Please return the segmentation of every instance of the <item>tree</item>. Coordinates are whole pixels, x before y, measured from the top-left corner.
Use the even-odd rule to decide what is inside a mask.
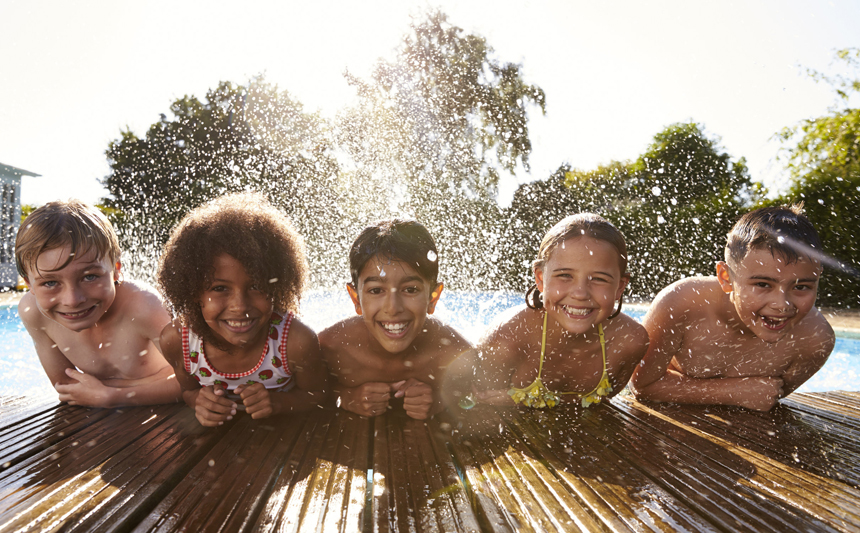
[[[807,216],[819,232],[825,251],[835,257],[823,274],[819,290],[820,301],[827,305],[854,307],[860,305],[860,288],[857,281],[857,265],[850,262],[857,256],[860,245],[857,229],[860,224],[860,109],[850,106],[852,99],[860,96],[860,49],[850,48],[837,51],[836,58],[847,70],[849,74],[831,76],[812,70],[807,71],[814,80],[829,84],[836,94],[836,102],[825,116],[805,120],[776,134],[784,146],[781,157],[792,179],[789,190],[771,203],[780,204],[804,202]]]
[[[528,169],[530,149],[528,111],[531,106],[544,112],[545,98],[542,89],[524,82],[521,65],[500,62],[485,39],[450,24],[444,14],[436,12],[413,24],[410,33],[405,37],[392,62],[379,61],[370,79],[362,80],[347,73],[348,80],[357,90],[360,103],[339,115],[338,143],[350,159],[349,171],[340,178],[352,201],[344,208],[351,212],[366,211],[368,219],[396,215],[418,218],[439,239],[445,261],[454,266],[447,281],[454,286],[474,288],[493,285],[492,267],[483,260],[497,253],[491,244],[504,224],[495,197],[500,174],[514,171],[519,164]]]
[[[230,192],[253,190],[262,193],[288,214],[308,242],[329,244],[336,241],[335,224],[337,166],[333,156],[331,136],[326,123],[316,115],[304,113],[301,104],[259,77],[242,86],[224,82],[208,92],[203,102],[192,96],[181,97],[170,106],[171,118],[164,115],[140,138],[129,130],[123,131],[120,139],[111,142],[107,151],[111,173],[102,181],[112,196],[105,199],[105,204],[119,212],[115,219],[123,246],[134,251],[131,265],[138,275],[151,276],[161,247],[168,237],[170,229],[191,209],[215,197]],[[331,246],[310,246],[311,257],[320,261],[317,251],[330,250]]]
[[[739,214],[760,197],[763,191],[751,182],[743,159],[735,161],[719,147],[717,140],[708,137],[701,125],[694,123],[673,124],[657,134],[645,153],[633,162],[613,162],[591,171],[575,170],[564,164],[548,180],[521,186],[515,194],[509,213],[514,222],[507,237],[509,243],[530,243],[525,250],[521,247],[505,260],[506,279],[522,287],[530,278],[528,265],[535,256],[540,240],[549,228],[567,215],[585,211],[597,213],[611,221],[624,233],[628,244],[629,268],[632,275],[630,292],[647,299],[670,283],[686,275],[711,274],[715,260],[721,258],[727,232]]]

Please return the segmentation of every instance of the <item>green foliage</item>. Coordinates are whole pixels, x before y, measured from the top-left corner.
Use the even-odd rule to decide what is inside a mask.
[[[830,76],[810,70],[808,74],[816,80],[829,84],[837,96],[837,102],[828,115],[805,120],[780,132],[777,137],[784,143],[782,158],[792,178],[790,190],[769,203],[784,204],[804,202],[807,216],[819,232],[825,251],[845,266],[845,270],[826,268],[819,287],[819,300],[823,305],[857,307],[860,303],[860,285],[856,276],[845,271],[857,267],[856,259],[860,245],[857,229],[860,225],[860,109],[848,107],[850,99],[860,95],[860,48],[836,51],[836,59],[845,64],[851,74]]]
[[[290,216],[306,239],[316,244],[330,244],[332,233],[320,231],[315,221],[331,221],[335,195],[337,165],[331,153],[331,141],[326,123],[316,115],[303,113],[301,104],[260,77],[243,86],[223,82],[207,93],[205,101],[187,95],[171,104],[169,119],[165,114],[140,139],[131,131],[123,131],[121,139],[111,142],[107,151],[111,173],[102,181],[112,196],[104,200],[106,206],[116,210],[114,217],[123,247],[133,250],[135,275],[151,276],[154,271],[156,258],[171,229],[189,210],[223,193],[252,190],[262,193]],[[311,249],[327,249],[324,245]]]
[[[547,180],[521,186],[515,194],[508,216],[513,219],[508,237],[510,243],[523,243],[505,261],[506,280],[511,288],[527,286],[531,277],[528,266],[536,254],[541,238],[550,227],[567,215],[588,211],[603,215],[624,233],[628,244],[629,268],[632,275],[631,292],[638,297],[650,298],[666,285],[688,275],[712,274],[715,260],[721,259],[727,232],[739,214],[760,197],[762,190],[751,182],[743,159],[736,162],[720,148],[716,140],[708,137],[698,123],[673,124],[657,134],[645,153],[633,162],[615,162],[587,172],[561,167]]]

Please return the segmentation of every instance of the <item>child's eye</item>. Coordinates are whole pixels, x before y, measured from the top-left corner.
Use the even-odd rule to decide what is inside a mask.
[[[814,288],[810,285],[798,285],[794,287],[795,290],[804,291],[808,291],[813,289]]]
[[[98,279],[99,277],[98,275],[94,274],[86,274],[83,278],[84,281],[94,281]]]
[[[768,283],[764,282],[757,282],[759,283],[755,283],[754,286],[760,288],[769,288],[770,286]]]
[[[41,284],[43,287],[52,288],[56,286],[57,286],[57,282],[52,280],[48,281],[46,281]]]
[[[377,295],[382,293],[383,289],[379,287],[371,287],[366,289],[366,292],[370,294]]]
[[[421,292],[421,288],[414,286],[409,286],[403,289],[408,294],[416,294]]]
[[[227,290],[227,287],[223,285],[217,285],[212,287],[208,290],[215,292],[222,292]]]

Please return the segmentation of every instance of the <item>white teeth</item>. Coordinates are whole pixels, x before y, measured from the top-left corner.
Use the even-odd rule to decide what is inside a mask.
[[[254,320],[226,320],[225,322],[231,327],[236,328],[240,328],[249,326]]]
[[[89,309],[81,311],[72,313],[61,313],[65,316],[71,318],[75,318],[81,316],[85,314],[89,311]]]
[[[407,327],[409,323],[390,323],[380,322],[381,326],[387,331],[391,333],[398,334],[404,331]]]
[[[591,309],[587,308],[583,309],[575,308],[563,305],[562,307],[566,313],[571,315],[584,316],[590,313]]]

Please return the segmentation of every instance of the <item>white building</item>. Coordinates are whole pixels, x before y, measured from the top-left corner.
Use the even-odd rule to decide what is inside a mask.
[[[15,240],[21,219],[21,176],[39,177],[40,175],[18,168],[0,163],[0,287],[16,287],[18,278],[14,253]]]

